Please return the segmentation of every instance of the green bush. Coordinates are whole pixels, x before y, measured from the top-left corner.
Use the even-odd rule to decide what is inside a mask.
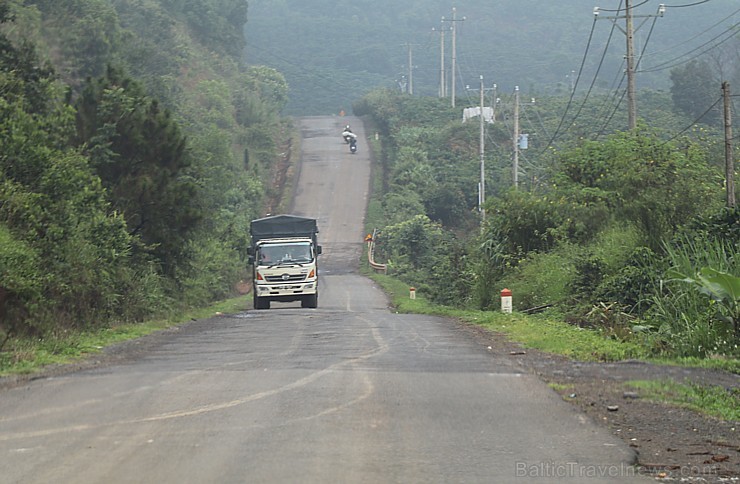
[[[24,318],[40,299],[43,283],[39,254],[28,243],[13,236],[7,226],[0,224],[0,349],[7,335],[17,333]]]
[[[508,287],[513,293],[513,302],[516,309],[521,310],[531,309],[548,305],[560,305],[567,301],[572,301],[571,293],[569,289],[576,274],[576,267],[575,262],[579,258],[575,255],[581,252],[577,247],[564,245],[560,249],[547,253],[532,253],[519,263],[516,269],[501,279],[498,290]]]

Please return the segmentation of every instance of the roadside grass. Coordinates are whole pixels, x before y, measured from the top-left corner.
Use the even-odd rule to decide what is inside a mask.
[[[644,399],[659,401],[686,408],[727,421],[740,421],[740,389],[727,389],[717,386],[705,386],[690,382],[682,383],[671,380],[637,380],[626,382],[627,386],[638,390]]]
[[[629,358],[638,358],[647,356],[639,345],[605,338],[596,331],[581,328],[542,316],[525,315],[520,313],[509,314],[492,311],[480,311],[450,308],[433,304],[418,294],[414,300],[410,300],[408,288],[404,283],[389,276],[374,274],[370,276],[390,295],[394,306],[398,312],[428,314],[451,317],[504,334],[510,339],[520,343],[525,347],[541,350],[546,352],[564,355],[581,361],[616,361]]]
[[[557,383],[555,382],[551,382],[547,384],[549,385],[548,386],[557,392],[561,393],[564,392],[569,391],[574,389],[573,385]]]
[[[740,375],[740,360],[723,357],[713,357],[705,358],[693,357],[667,358],[655,357],[650,359],[650,363],[678,366],[694,367],[710,369],[721,370]]]
[[[220,314],[237,313],[246,309],[248,304],[247,296],[238,296],[204,308],[191,310],[174,318],[118,325],[85,332],[81,331],[66,331],[40,339],[23,338],[11,340],[0,353],[0,376],[36,373],[46,366],[72,363],[101,352],[105,347],[121,342],[131,340],[186,323],[192,320],[208,318]]]
[[[627,359],[638,359],[657,364],[698,367],[720,370],[740,374],[740,360],[725,358],[667,358],[657,357],[650,353],[649,345],[609,338],[594,330],[581,328],[546,315],[528,315],[516,312],[507,314],[496,311],[481,311],[452,308],[433,304],[417,291],[415,300],[410,300],[408,285],[390,276],[374,273],[366,269],[368,275],[378,283],[389,296],[396,311],[403,313],[417,313],[452,317],[468,323],[481,326],[495,332],[502,333],[509,339],[517,342],[525,347],[562,355],[581,361],[619,361]]]

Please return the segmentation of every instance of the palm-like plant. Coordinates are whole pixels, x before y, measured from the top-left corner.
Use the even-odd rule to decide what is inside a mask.
[[[670,272],[669,276],[692,285],[701,293],[709,297],[717,306],[717,319],[729,323],[733,329],[734,335],[736,339],[740,337],[740,277],[708,267],[702,267],[694,277],[688,277],[674,270]]]

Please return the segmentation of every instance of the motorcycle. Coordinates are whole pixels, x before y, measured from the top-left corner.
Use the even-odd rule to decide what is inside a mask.
[[[353,137],[349,142],[350,153],[355,154],[357,150],[357,142],[356,137]]]
[[[350,131],[348,130],[346,130],[342,132],[342,135],[346,143],[349,144],[353,138],[356,138],[356,135]]]

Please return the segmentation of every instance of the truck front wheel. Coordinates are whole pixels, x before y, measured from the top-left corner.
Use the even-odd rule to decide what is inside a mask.
[[[304,296],[301,302],[301,306],[304,308],[317,308],[318,304],[318,293],[313,294]]]
[[[253,305],[254,309],[260,310],[265,309],[270,309],[270,300],[266,298],[261,298],[256,296],[256,293],[253,297]]]

